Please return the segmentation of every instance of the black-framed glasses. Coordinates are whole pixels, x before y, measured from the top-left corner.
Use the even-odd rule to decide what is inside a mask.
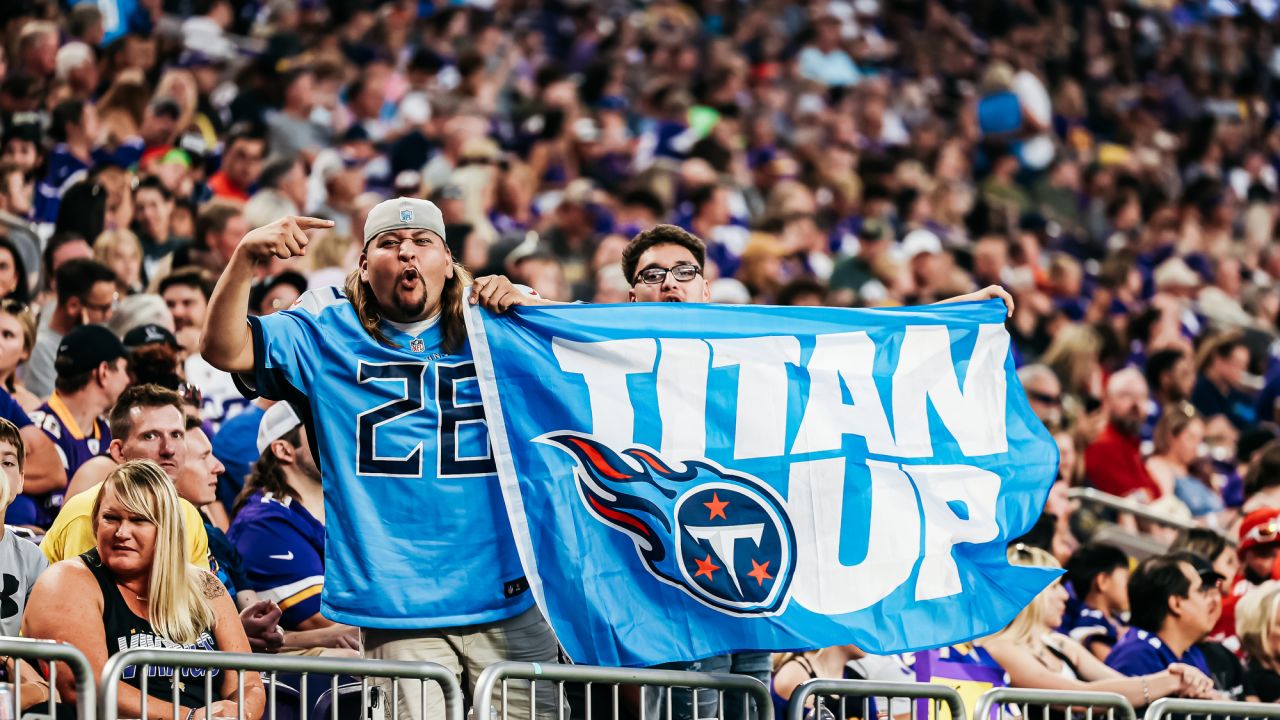
[[[647,268],[636,274],[636,282],[647,284],[658,284],[664,282],[668,272],[679,282],[686,282],[690,281],[702,273],[702,269],[695,265],[686,263],[677,265],[670,268],[654,267]]]

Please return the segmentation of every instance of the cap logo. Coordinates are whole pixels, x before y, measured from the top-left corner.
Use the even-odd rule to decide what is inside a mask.
[[[412,209],[405,208],[400,211],[400,221],[404,223],[412,222],[414,218],[414,214]]]
[[[165,340],[162,334],[155,328],[149,326],[145,328],[144,333],[146,339],[148,343],[155,342],[159,342]]]

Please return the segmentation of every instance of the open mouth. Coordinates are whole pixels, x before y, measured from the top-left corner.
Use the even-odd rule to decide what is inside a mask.
[[[399,282],[399,286],[403,289],[408,290],[415,288],[420,280],[420,275],[416,268],[411,267],[404,270],[401,274]]]
[[[684,302],[683,298],[676,296],[667,296],[662,298],[661,302],[671,302],[675,303]]]

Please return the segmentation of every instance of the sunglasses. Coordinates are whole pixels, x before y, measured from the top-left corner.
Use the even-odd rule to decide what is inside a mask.
[[[1061,403],[1061,396],[1033,391],[1027,391],[1027,396],[1032,400],[1047,405],[1056,406]]]

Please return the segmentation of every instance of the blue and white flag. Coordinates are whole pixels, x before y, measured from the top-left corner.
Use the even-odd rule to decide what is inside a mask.
[[[1016,377],[1000,301],[886,310],[661,304],[522,307],[498,316],[473,306],[466,318],[505,502],[531,588],[569,656],[581,663],[638,666],[745,651],[807,649],[851,642],[870,652],[889,653],[945,645],[1001,630],[1059,572],[1008,565],[1004,548],[1037,520],[1057,470],[1057,447],[1030,409]]]

